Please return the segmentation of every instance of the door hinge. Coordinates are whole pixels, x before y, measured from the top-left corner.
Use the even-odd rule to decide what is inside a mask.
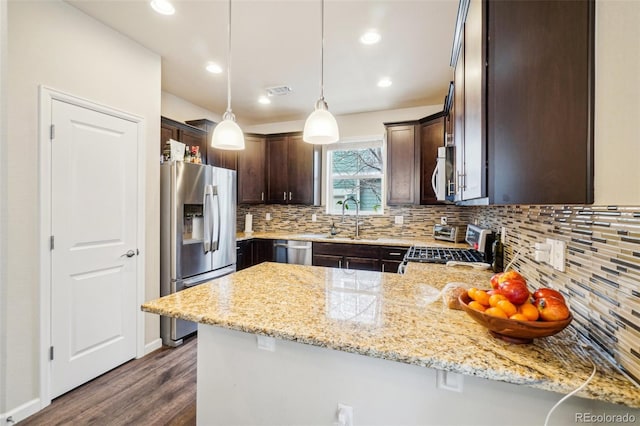
[[[51,237],[50,235],[50,250],[53,250],[55,245],[54,238],[53,234]]]
[[[49,355],[51,361],[54,360],[54,347],[52,346],[50,346]]]
[[[50,129],[50,138],[51,140],[55,139],[55,125],[53,124],[51,124]]]

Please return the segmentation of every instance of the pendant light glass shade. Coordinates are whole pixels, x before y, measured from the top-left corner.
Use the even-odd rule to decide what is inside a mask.
[[[235,120],[235,116],[231,111],[226,111],[223,117],[223,121],[217,124],[212,135],[212,147],[224,150],[243,150],[245,147],[244,134]]]
[[[328,107],[324,97],[324,82],[323,78],[324,74],[324,0],[321,0],[321,82],[320,80],[321,91],[320,99],[316,102],[314,111],[310,114],[305,123],[303,134],[303,140],[308,143],[315,144],[330,144],[339,141],[339,132],[336,120],[332,114],[328,111]]]
[[[218,149],[225,150],[243,150],[245,147],[244,134],[236,122],[235,116],[232,112],[231,107],[231,73],[230,69],[231,57],[231,0],[229,0],[228,44],[227,77],[227,88],[228,102],[226,111],[223,116],[223,121],[217,124],[212,135],[211,146]]]
[[[326,102],[322,99],[319,99],[316,104],[315,111],[310,114],[305,123],[303,134],[303,141],[313,144],[330,144],[339,141],[339,132],[337,123],[335,118],[328,110]]]

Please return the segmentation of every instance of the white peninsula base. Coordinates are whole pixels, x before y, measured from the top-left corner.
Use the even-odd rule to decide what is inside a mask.
[[[274,350],[258,348],[258,338],[254,335],[199,323],[197,363],[197,424],[209,426],[218,425],[338,425],[338,403],[353,407],[352,422],[344,425],[537,425],[543,425],[547,412],[563,395],[528,387],[449,373],[444,378],[432,369],[289,341],[266,338],[267,343],[275,343]],[[572,396],[553,413],[549,425],[594,424],[587,416],[610,416],[594,422],[600,424],[619,424],[612,416],[635,416],[635,421],[640,421],[640,410]],[[443,389],[441,385],[454,387],[462,381],[461,391]]]

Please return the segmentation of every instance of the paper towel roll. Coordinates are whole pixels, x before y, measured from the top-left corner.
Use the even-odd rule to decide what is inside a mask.
[[[253,232],[252,231],[252,215],[250,214],[246,214],[245,219],[245,228],[244,232],[247,233]]]

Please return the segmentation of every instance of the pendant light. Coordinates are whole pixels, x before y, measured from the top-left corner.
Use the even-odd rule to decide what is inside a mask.
[[[303,140],[308,143],[315,144],[330,144],[339,141],[339,132],[336,120],[332,114],[328,111],[328,107],[324,97],[324,82],[323,78],[324,70],[324,0],[321,0],[321,58],[321,82],[320,80],[321,95],[315,105],[315,110],[310,114],[305,123],[303,134]]]
[[[231,0],[229,0],[228,44],[227,73],[227,108],[223,116],[223,121],[216,125],[212,136],[211,147],[224,150],[243,150],[245,146],[244,136],[242,131],[236,122],[236,118],[231,109],[231,73],[230,69],[231,59]]]

